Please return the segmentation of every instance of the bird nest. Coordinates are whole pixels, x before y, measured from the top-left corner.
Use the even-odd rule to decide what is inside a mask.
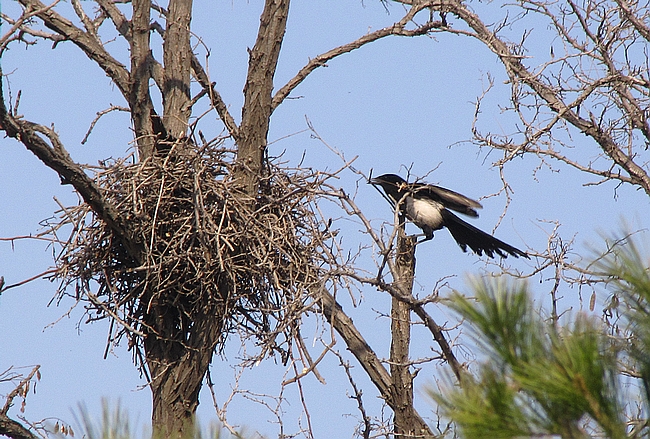
[[[211,343],[217,349],[233,331],[255,336],[260,345],[259,356],[275,351],[286,355],[296,319],[313,304],[310,294],[324,277],[324,243],[333,237],[313,208],[325,176],[302,170],[283,169],[272,163],[268,165],[255,200],[246,199],[233,182],[234,154],[224,149],[201,147],[188,144],[164,157],[155,157],[136,164],[121,160],[103,163],[95,172],[95,179],[105,198],[128,223],[132,239],[142,250],[140,260],[136,260],[116,233],[85,204],[63,209],[49,225],[55,235],[72,230],[56,259],[60,295],[74,295],[77,299],[86,301],[89,320],[111,318],[111,342],[116,343],[126,334],[132,346],[142,347],[148,336],[170,337],[194,348],[206,331],[215,333]]]

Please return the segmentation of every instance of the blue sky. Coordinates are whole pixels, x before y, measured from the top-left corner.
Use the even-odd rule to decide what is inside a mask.
[[[385,39],[333,60],[312,74],[271,117],[270,154],[283,154],[294,165],[304,154],[306,166],[331,170],[341,167],[341,160],[305,130],[307,117],[323,139],[350,158],[359,156],[353,165],[364,172],[405,174],[406,167],[416,176],[428,175],[427,180],[478,199],[500,189],[499,173],[489,166],[497,157],[468,144],[475,100],[482,92],[488,71],[496,80],[481,117],[482,128],[506,134],[514,130],[512,118],[498,110],[510,97],[503,70],[494,55],[468,38],[440,34],[430,37]],[[82,310],[70,300],[50,304],[57,286],[41,280],[5,292],[0,298],[0,369],[40,364],[43,378],[35,394],[28,397],[25,416],[32,421],[52,416],[73,423],[77,404],[85,404],[99,418],[102,397],[121,402],[139,426],[148,423],[151,397],[124,346],[103,358],[108,328],[107,322],[84,324]],[[20,112],[29,120],[55,127],[74,159],[86,163],[127,154],[132,146],[128,113],[113,113],[101,119],[85,145],[80,144],[96,112],[124,102],[107,77],[68,42],[53,49],[47,43],[26,49],[16,44],[1,60],[14,94],[22,89]],[[554,221],[559,221],[564,240],[575,239],[575,255],[588,255],[589,246],[599,246],[600,233],[616,233],[626,223],[633,229],[648,227],[648,197],[628,186],[616,188],[614,183],[585,187],[593,179],[557,163],[534,174],[538,161],[530,156],[508,166],[505,174],[514,191],[513,200],[495,236],[517,247],[543,251]],[[389,3],[388,12],[380,2],[311,1],[293,3],[276,79],[280,87],[311,57],[400,19],[401,7]],[[57,176],[14,140],[0,139],[0,238],[39,233],[39,221],[51,216],[58,206],[74,204],[77,198],[68,187],[59,185]],[[246,48],[253,46],[260,9],[259,2],[195,2],[194,31],[210,49],[210,74],[235,118],[239,120],[247,58]],[[305,382],[306,401],[317,437],[350,437],[356,420],[341,413],[357,415],[354,402],[344,395],[350,390],[337,359],[330,356],[321,367],[327,386],[308,376]],[[451,276],[450,287],[464,289],[466,276],[491,270],[482,258],[462,253],[446,231],[439,231],[433,241],[418,248],[416,293],[427,295],[440,277]],[[0,241],[0,271],[8,285],[36,275],[52,265],[52,249],[37,240]],[[381,357],[387,355],[389,298],[366,288],[359,293],[360,305],[354,309],[344,296],[342,302]],[[271,436],[278,435],[271,414],[240,395],[234,399],[228,413],[232,423]],[[276,393],[287,367],[270,360],[244,373],[241,387],[260,393]],[[224,360],[215,356],[212,373],[219,404],[229,395],[235,372],[230,365],[239,356],[237,339],[226,348]],[[377,227],[393,218],[390,208],[373,188],[360,182],[356,201]],[[504,196],[484,199],[480,218],[473,223],[491,233],[505,206]],[[543,23],[538,24],[531,35],[530,65],[545,61],[550,43]],[[574,156],[587,159],[599,153],[591,140],[574,132]],[[417,326],[412,357],[430,356],[431,337]],[[424,367],[416,383],[421,391],[446,369],[435,364]],[[563,306],[577,309],[588,292],[562,287]],[[375,414],[379,412],[376,393],[359,369],[355,373]],[[541,304],[548,301],[548,273],[530,280]],[[344,221],[345,240],[352,248],[365,238],[356,224]],[[209,392],[202,392],[199,417],[206,423],[215,418]],[[296,386],[287,389],[285,410],[290,414],[301,412]],[[440,323],[455,324],[454,318],[443,305],[430,308]],[[322,329],[314,318],[307,320],[304,332],[308,345]],[[339,185],[354,193],[358,176],[344,172]],[[535,261],[516,260],[512,266],[528,273],[533,270]],[[205,116],[204,125],[220,130],[215,113]],[[107,46],[124,61],[126,54],[118,41]],[[504,13],[493,6],[481,5],[493,18]],[[426,399],[419,395],[422,415],[429,416]],[[8,3],[3,12],[16,15],[16,4]],[[288,421],[287,432],[296,431],[299,420]],[[206,52],[199,46],[200,60]]]

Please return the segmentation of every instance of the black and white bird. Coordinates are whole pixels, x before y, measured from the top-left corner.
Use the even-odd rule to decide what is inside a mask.
[[[456,216],[451,210],[473,217],[478,217],[477,209],[483,207],[480,203],[461,194],[438,186],[419,183],[408,183],[398,175],[392,174],[385,174],[370,180],[371,184],[382,187],[393,207],[399,206],[401,213],[404,215],[424,232],[425,241],[433,238],[433,232],[446,227],[464,252],[469,247],[472,251],[480,256],[484,253],[493,259],[496,254],[505,258],[509,254],[515,257],[530,258],[526,253],[484,232]]]

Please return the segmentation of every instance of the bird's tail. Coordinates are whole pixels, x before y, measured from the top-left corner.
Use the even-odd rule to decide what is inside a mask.
[[[442,209],[442,214],[445,225],[464,252],[469,246],[472,251],[480,256],[484,253],[493,259],[495,253],[504,258],[509,254],[515,257],[523,257],[529,259],[529,256],[524,252],[484,232],[470,224],[464,221],[446,209]]]

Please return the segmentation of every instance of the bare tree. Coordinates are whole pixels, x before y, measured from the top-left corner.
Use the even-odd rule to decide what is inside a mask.
[[[93,11],[90,2],[70,1],[75,17],[65,18],[58,2],[46,4],[38,0],[20,0],[22,15],[2,18],[11,28],[0,38],[0,54],[16,43],[71,42],[104,71],[119,90],[130,116],[138,153],[91,169],[73,160],[55,130],[18,115],[18,100],[11,102],[1,88],[0,129],[26,147],[80,195],[83,203],[61,210],[48,231],[62,245],[55,264],[60,294],[83,298],[93,318],[110,318],[116,325],[111,342],[127,339],[148,379],[153,399],[152,423],[156,432],[176,436],[188,430],[198,403],[198,394],[213,356],[233,330],[256,338],[261,347],[258,359],[277,353],[284,361],[296,351],[304,355],[308,373],[318,374],[316,364],[300,340],[299,316],[317,308],[345,342],[395,416],[387,432],[400,436],[433,437],[433,431],[413,407],[413,361],[409,356],[411,313],[417,315],[438,345],[439,359],[447,362],[459,382],[463,372],[444,332],[425,309],[436,297],[416,298],[412,291],[415,261],[413,241],[404,235],[399,219],[388,234],[378,233],[346,192],[334,186],[330,178],[354,168],[346,161],[340,171],[327,173],[283,167],[267,157],[270,116],[311,73],[331,60],[386,37],[431,35],[444,32],[475,38],[500,59],[512,87],[509,110],[521,121],[510,137],[480,132],[480,98],[474,128],[475,144],[504,152],[495,165],[502,168],[520,154],[535,154],[543,163],[552,158],[602,179],[635,185],[650,194],[646,154],[650,131],[648,124],[648,6],[624,1],[548,2],[520,2],[508,6],[502,22],[489,26],[464,1],[401,1],[404,13],[395,23],[313,57],[283,86],[274,82],[289,12],[289,0],[266,0],[254,45],[250,50],[239,124],[191,46],[192,1],[170,0],[165,8],[149,0],[95,0]],[[372,286],[391,295],[393,301],[390,367],[385,365],[338,303],[336,293],[351,282]],[[315,206],[324,199],[335,201],[344,212],[362,223],[379,252],[377,273],[365,274],[344,257],[332,227]],[[556,34],[549,61],[529,66],[525,53],[530,15],[543,17]],[[225,128],[225,135],[206,139],[199,118],[191,121],[196,104],[207,100]],[[580,133],[592,138],[603,160],[583,163],[572,157],[568,139]],[[111,53],[103,35],[115,35],[127,44],[129,67],[118,61],[123,54]],[[357,391],[365,438],[374,434]],[[515,43],[502,34],[521,25],[523,37]],[[150,82],[162,97],[162,106],[154,105]],[[163,39],[159,52],[152,49],[153,33]],[[552,255],[546,255],[539,270],[554,262]]]
[[[358,345],[357,356],[394,412],[411,413],[399,424],[416,422],[417,428],[402,424],[399,430],[432,436],[425,422],[412,409],[412,385],[408,370],[408,306],[399,313],[405,319],[394,332],[405,341],[395,340],[393,373],[402,376],[399,386],[343,313],[322,278],[339,282],[345,275],[338,253],[329,251],[334,234],[310,206],[320,197],[340,198],[342,204],[351,201],[343,192],[325,188],[329,175],[280,168],[267,158],[267,139],[271,114],[309,74],[328,60],[390,35],[416,36],[425,34],[441,23],[432,21],[414,28],[409,23],[426,5],[411,6],[398,22],[313,58],[296,76],[274,93],[274,77],[289,11],[289,0],[265,1],[255,44],[250,50],[241,119],[238,125],[190,45],[192,1],[173,0],[164,8],[148,0],[128,2],[128,14],[116,1],[98,0],[92,13],[88,3],[71,2],[79,27],[59,12],[59,3],[45,4],[37,0],[24,0],[20,17],[2,17],[12,28],[2,37],[2,52],[11,44],[70,41],[107,74],[120,91],[130,113],[137,147],[136,156],[109,162],[88,176],[89,168],[74,161],[53,129],[17,116],[18,101],[11,103],[2,95],[0,126],[9,137],[15,138],[78,192],[84,203],[63,209],[50,225],[50,233],[62,247],[56,262],[61,295],[70,294],[83,298],[93,319],[108,317],[118,324],[111,341],[127,338],[153,392],[153,430],[173,437],[189,429],[198,403],[198,394],[214,353],[234,329],[254,335],[262,346],[260,357],[276,352],[285,359],[299,330],[296,323],[303,312],[318,306],[350,346]],[[194,104],[206,98],[227,129],[227,136],[206,140],[196,124],[189,122]],[[108,50],[103,36],[110,27],[128,44],[130,66],[125,66]],[[162,37],[162,60],[155,59],[151,44],[153,31]],[[161,109],[154,105],[149,84],[152,80],[163,99]],[[191,96],[192,80],[201,86],[199,94]],[[399,291],[406,298],[410,287],[406,279]],[[164,19],[164,26],[152,18],[152,11]]]

